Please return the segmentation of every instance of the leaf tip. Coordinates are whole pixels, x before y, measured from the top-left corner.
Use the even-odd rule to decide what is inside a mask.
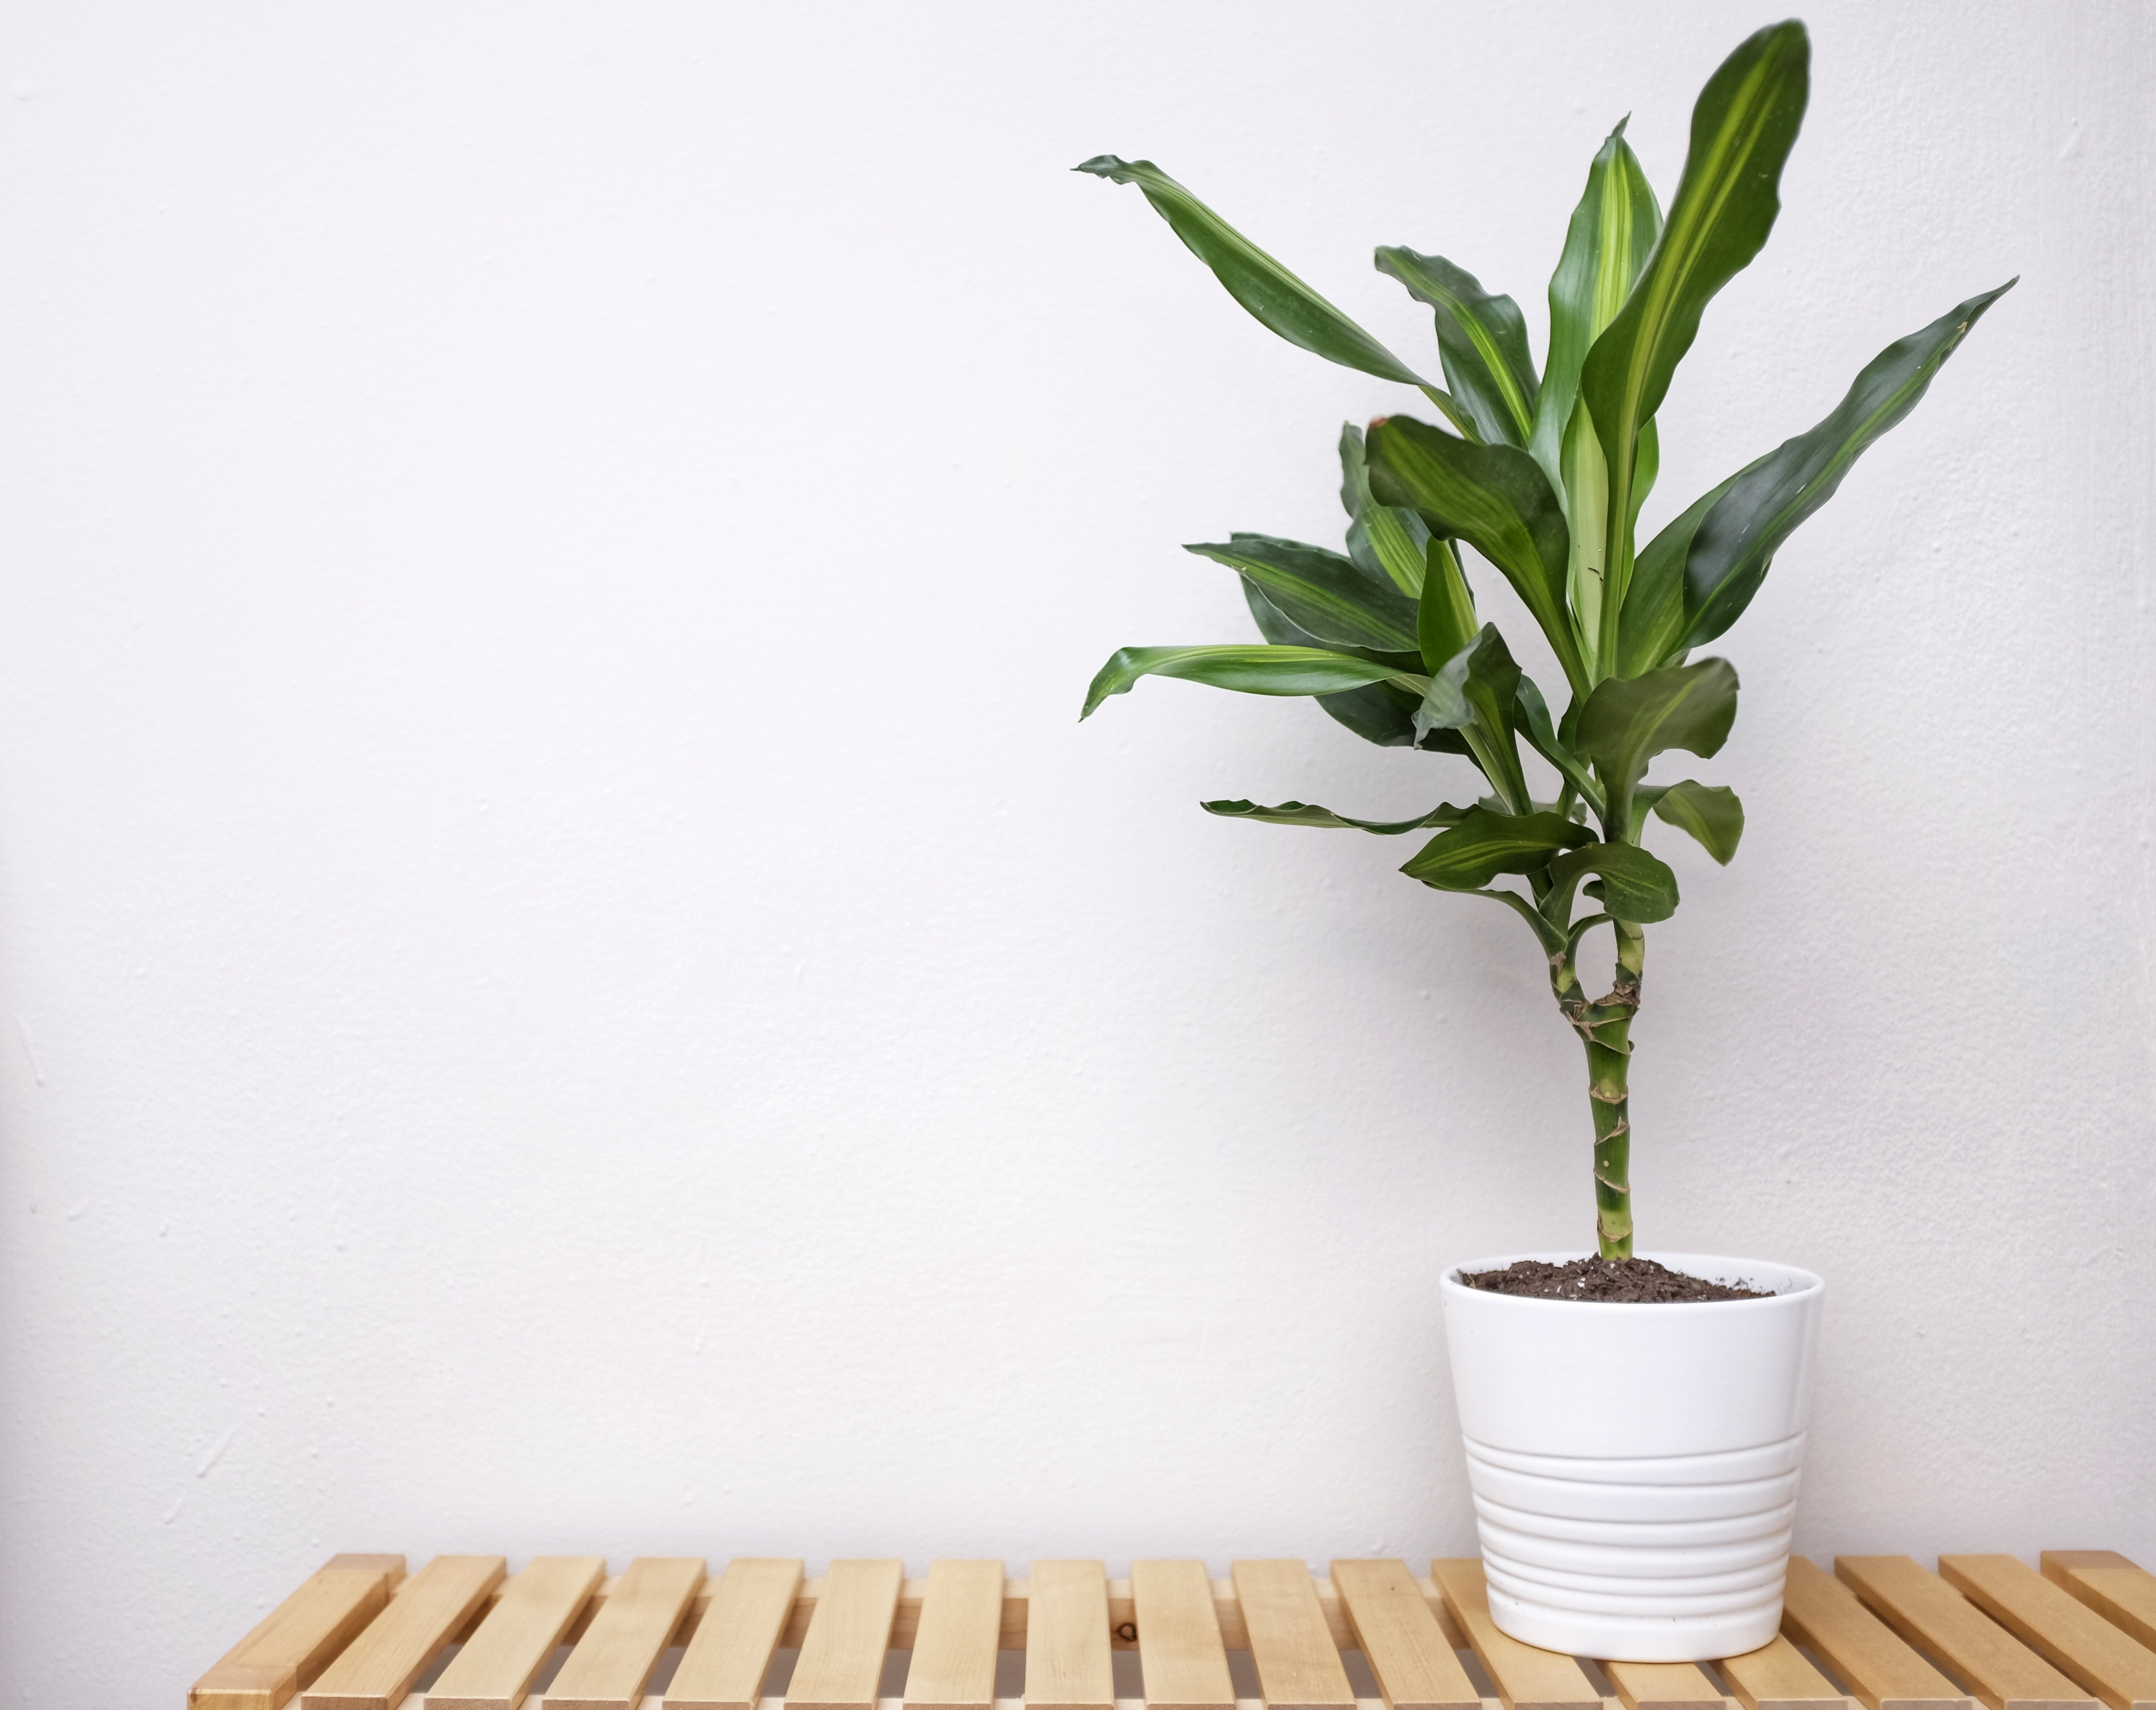
[[[1072,168],[1074,172],[1090,174],[1119,182],[1130,168],[1131,163],[1113,154],[1101,154],[1089,158]]]

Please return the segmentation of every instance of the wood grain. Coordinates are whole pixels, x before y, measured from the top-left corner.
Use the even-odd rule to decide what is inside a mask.
[[[665,1697],[666,1710],[757,1710],[761,1686],[803,1579],[803,1564],[798,1559],[736,1559],[698,1601],[706,1605]]]
[[[1609,1661],[1601,1664],[1625,1710],[1726,1710],[1727,1697],[1695,1664]]]
[[[187,1696],[191,1710],[276,1710],[319,1674],[387,1605],[393,1586],[404,1576],[404,1558],[398,1556],[368,1558],[339,1556],[307,1579],[194,1684]]]
[[[603,1557],[537,1557],[507,1582],[497,1603],[426,1694],[427,1710],[516,1710],[528,1693],[531,1682],[563,1639],[605,1573]]]
[[[544,1697],[547,1710],[636,1710],[648,1682],[706,1575],[706,1562],[701,1558],[642,1558],[632,1562],[603,1610],[595,1615]]]
[[[2114,1710],[2156,1710],[2156,1655],[2062,1589],[2010,1554],[1942,1556],[1938,1563],[1941,1577],[2030,1649]]]
[[[1274,1710],[1354,1710],[1354,1697],[1306,1564],[1299,1560],[1239,1560],[1231,1564],[1231,1580],[1240,1605],[1264,1702]]]
[[[932,1563],[928,1588],[916,1630],[903,1702],[907,1710],[990,1710],[993,1698],[1004,1583],[1003,1563],[992,1560],[947,1560]]]
[[[824,1581],[816,1610],[803,1640],[787,1698],[788,1710],[877,1710],[879,1682],[891,1635],[904,1564],[895,1560],[834,1561]]]
[[[2096,1702],[2061,1672],[1982,1613],[1943,1579],[1903,1554],[1837,1557],[1835,1574],[1902,1636],[1936,1656],[1967,1683],[1989,1710],[2097,1710]]]
[[[1482,1564],[1479,1559],[1439,1559],[1431,1564],[1431,1577],[1466,1641],[1496,1685],[1507,1710],[1602,1710],[1602,1699],[1573,1658],[1527,1645],[1498,1630],[1489,1612]]]
[[[1133,1564],[1131,1584],[1146,1702],[1158,1710],[1235,1710],[1235,1701],[1210,1581],[1201,1561],[1140,1561]]]
[[[1029,1710],[1115,1710],[1106,1578],[1100,1561],[1056,1560],[1032,1563],[1025,1636],[1025,1702]]]
[[[413,1681],[480,1610],[488,1594],[506,1576],[504,1557],[444,1555],[400,1585],[386,1606],[301,1695],[302,1710],[393,1710],[408,1693]]]
[[[2156,1651],[2156,1578],[2120,1553],[2106,1551],[2043,1552],[2040,1559],[2043,1574],[2143,1646]]]
[[[1804,1559],[1792,1555],[1785,1585],[1783,1625],[1784,1634],[1821,1655],[1868,1710],[1966,1710],[1974,1702],[1864,1607],[1854,1592]]]
[[[1418,1584],[1400,1560],[1334,1560],[1330,1577],[1348,1618],[1353,1648],[1359,1648],[1370,1665],[1389,1710],[1480,1710],[1480,1698],[1455,1653],[1456,1649]]]
[[[1765,1647],[1718,1661],[1718,1669],[1744,1710],[1830,1710],[1847,1705],[1849,1700],[1784,1636],[1779,1635]]]

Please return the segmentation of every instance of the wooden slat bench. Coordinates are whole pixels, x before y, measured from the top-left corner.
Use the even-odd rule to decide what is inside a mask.
[[[712,1576],[701,1558],[639,1558],[613,1578],[598,1557],[539,1557],[511,1576],[501,1556],[443,1555],[408,1577],[398,1555],[338,1555],[311,1577],[193,1686],[190,1710],[2156,1710],[2156,1576],[2111,1552],[2051,1552],[2035,1570],[2010,1555],[1947,1555],[1933,1573],[1907,1556],[1844,1556],[1831,1574],[1792,1558],[1782,1635],[1763,1650],[1705,1665],[1639,1664],[1570,1657],[1514,1641],[1491,1622],[1479,1560],[1438,1560],[1419,1578],[1399,1560],[1340,1560],[1317,1579],[1299,1561],[1239,1560],[1223,1580],[1194,1561],[1142,1561],[1118,1581],[1095,1561],[1034,1562],[1028,1579],[1009,1579],[997,1561],[943,1561],[915,1580],[894,1560],[844,1560],[811,1579],[798,1560],[742,1558]],[[996,1697],[998,1653],[1024,1652],[1024,1697]],[[1132,1651],[1143,1682],[1118,1696],[1115,1652]],[[884,1697],[891,1651],[908,1651],[902,1699]],[[1245,1690],[1239,1692],[1233,1654],[1246,1653]],[[791,1661],[782,1693],[765,1692]]]

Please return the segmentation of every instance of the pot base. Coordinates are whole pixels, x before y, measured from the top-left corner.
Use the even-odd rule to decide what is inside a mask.
[[[1492,1620],[1500,1630],[1521,1641],[1544,1649],[1609,1661],[1682,1662],[1743,1655],[1771,1643],[1779,1630],[1782,1604],[1779,1593],[1770,1605],[1729,1615],[1666,1617],[1595,1615],[1573,1609],[1555,1610],[1528,1602],[1491,1585],[1486,1593]]]

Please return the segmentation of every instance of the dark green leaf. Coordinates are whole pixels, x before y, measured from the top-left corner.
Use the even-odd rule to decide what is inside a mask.
[[[1726,787],[1708,787],[1688,778],[1660,791],[1652,805],[1654,813],[1665,822],[1685,830],[1699,842],[1717,863],[1726,865],[1732,858],[1743,834],[1744,819],[1742,805],[1733,791]]]
[[[1532,428],[1538,388],[1522,316],[1512,297],[1486,293],[1475,277],[1445,259],[1389,245],[1375,251],[1376,267],[1399,280],[1414,297],[1433,308],[1443,368],[1455,402],[1467,411],[1484,441],[1525,446]]]
[[[1668,919],[1680,902],[1676,876],[1665,863],[1645,850],[1627,844],[1597,842],[1560,857],[1551,864],[1552,891],[1544,902],[1545,911],[1559,922],[1568,918],[1573,887],[1589,872],[1600,876],[1599,899],[1608,915],[1634,924],[1646,924]]]
[[[1472,595],[1451,542],[1437,537],[1428,537],[1425,549],[1425,568],[1422,597],[1418,604],[1418,634],[1419,651],[1426,669],[1437,670],[1471,644],[1480,631]]]
[[[1381,575],[1371,576],[1348,557],[1322,548],[1263,535],[1237,533],[1226,544],[1187,544],[1185,550],[1238,570],[1256,585],[1281,612],[1309,635],[1326,644],[1411,653],[1417,650],[1416,607]]]
[[[1607,659],[1618,655],[1618,618],[1631,572],[1631,524],[1636,437],[1665,398],[1674,368],[1693,341],[1707,302],[1762,248],[1779,211],[1778,179],[1801,122],[1808,93],[1809,42],[1802,23],[1792,20],[1760,30],[1739,46],[1708,80],[1695,107],[1686,167],[1656,247],[1620,312],[1595,341],[1580,371],[1580,397],[1590,410],[1608,478],[1604,609],[1598,655]]]
[[[1659,532],[1640,553],[1625,600],[1615,675],[1629,677],[1675,661],[1685,652],[1685,560],[1702,521],[1738,480],[1734,475],[1706,494]]]
[[[1727,735],[1737,710],[1738,675],[1725,660],[1708,659],[1689,665],[1659,669],[1631,679],[1609,678],[1597,686],[1582,709],[1577,748],[1594,762],[1606,793],[1607,824],[1614,834],[1630,825],[1632,794],[1654,754],[1678,747],[1707,757],[1718,752]]]
[[[1435,534],[1466,539],[1505,574],[1543,629],[1577,694],[1587,688],[1574,624],[1564,598],[1569,553],[1565,520],[1546,478],[1530,455],[1512,445],[1476,445],[1410,418],[1395,417],[1373,422],[1365,444],[1372,490],[1381,502],[1412,507],[1421,512]]]
[[[1323,807],[1290,801],[1274,807],[1261,807],[1246,799],[1202,802],[1201,805],[1207,813],[1268,823],[1312,827],[1358,829],[1374,834],[1395,835],[1421,829],[1457,824],[1467,811],[1445,803],[1421,817],[1398,822],[1373,822],[1339,815]]]
[[[1113,155],[1100,155],[1073,169],[1137,187],[1188,247],[1211,269],[1229,293],[1257,320],[1291,343],[1342,365],[1383,378],[1422,388],[1450,413],[1451,400],[1403,363],[1373,337],[1274,259],[1235,231],[1197,198],[1148,161],[1126,162]]]
[[[1404,873],[1439,889],[1477,891],[1500,875],[1532,873],[1549,865],[1555,855],[1593,839],[1592,831],[1552,811],[1519,815],[1500,814],[1478,805],[1467,810],[1456,826],[1441,833],[1400,869]]]
[[[1939,369],[1985,311],[2016,281],[1971,298],[1925,328],[1891,345],[1865,367],[1836,409],[1809,432],[1793,438],[1733,478],[1692,537],[1684,567],[1685,647],[1697,646],[1722,634],[1740,615],[1761,584],[1776,551],[1790,533],[1830,497],[1857,456],[1912,411]]]
[[[1420,747],[1426,750],[1467,755],[1467,745],[1456,732],[1434,729],[1419,745],[1412,724],[1422,696],[1389,680],[1347,691],[1316,696],[1317,704],[1327,715],[1364,740],[1384,747]],[[1260,634],[1268,641],[1283,646],[1317,646],[1317,640],[1296,627],[1246,577],[1242,579],[1246,601]],[[1369,650],[1345,650],[1377,663],[1391,663],[1407,673],[1417,670],[1419,655],[1382,654]]]
[[[1549,285],[1550,343],[1529,447],[1559,492],[1566,491],[1560,465],[1562,443],[1577,398],[1579,369],[1594,342],[1621,308],[1661,229],[1661,210],[1638,159],[1624,139],[1625,121],[1620,122],[1594,158],[1582,198],[1571,218],[1563,253]],[[1580,517],[1567,506],[1577,534]]]
[[[1125,648],[1116,652],[1091,682],[1081,717],[1087,717],[1110,696],[1127,692],[1138,678],[1150,675],[1173,676],[1246,693],[1280,696],[1320,696],[1400,675],[1393,667],[1339,652],[1312,648],[1229,644],[1202,646]]]
[[[1533,680],[1522,674],[1517,682],[1516,726],[1533,747],[1568,779],[1591,809],[1599,812],[1603,804],[1603,794],[1581,757],[1563,742],[1553,727],[1544,697]]]
[[[1430,537],[1427,526],[1414,511],[1378,505],[1368,489],[1363,431],[1351,424],[1343,424],[1339,447],[1343,475],[1342,499],[1351,521],[1347,539],[1349,557],[1368,571],[1383,573],[1400,592],[1412,598],[1419,597],[1423,586],[1425,552]]]
[[[1474,758],[1507,809],[1517,814],[1529,811],[1530,797],[1518,757],[1513,725],[1521,673],[1495,624],[1487,624],[1476,638],[1430,676],[1414,721],[1419,737],[1435,728],[1459,729]]]

